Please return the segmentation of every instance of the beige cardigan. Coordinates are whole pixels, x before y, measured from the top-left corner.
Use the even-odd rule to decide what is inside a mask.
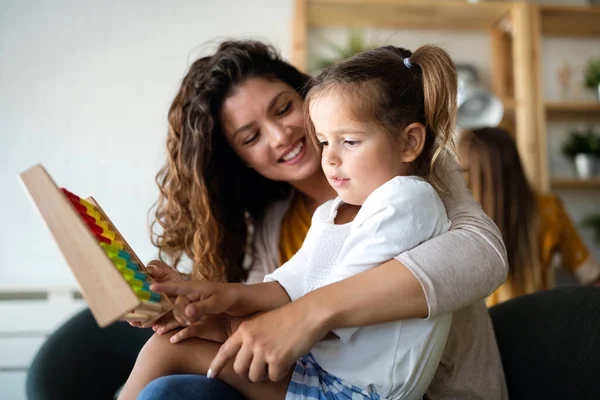
[[[438,176],[448,185],[447,193],[440,193],[452,225],[451,230],[396,257],[401,262],[415,275],[420,282],[426,295],[430,317],[453,311],[452,324],[448,340],[440,365],[426,394],[426,399],[472,399],[503,400],[508,398],[500,357],[489,315],[483,299],[503,283],[508,271],[505,249],[498,229],[468,192],[458,165],[450,156],[446,155]],[[290,204],[290,198],[272,205],[256,229],[255,258],[247,283],[261,282],[264,276],[280,266],[278,249],[281,221]]]

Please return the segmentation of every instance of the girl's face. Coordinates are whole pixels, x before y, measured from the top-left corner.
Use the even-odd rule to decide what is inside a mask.
[[[306,143],[306,131],[302,109],[303,100],[292,87],[281,81],[257,77],[249,79],[241,85],[225,100],[221,114],[221,120],[226,139],[234,150],[249,167],[271,180],[293,182],[308,178],[319,170],[319,157],[316,151]]]
[[[400,140],[392,140],[389,134],[374,123],[362,122],[349,117],[345,100],[340,94],[330,93],[318,97],[310,102],[309,109],[310,116],[315,128],[316,135],[323,148],[322,155],[322,167],[329,182],[344,202],[353,205],[362,205],[368,196],[377,188],[394,177],[400,175],[407,175],[410,171],[410,166],[402,161],[402,146]]]

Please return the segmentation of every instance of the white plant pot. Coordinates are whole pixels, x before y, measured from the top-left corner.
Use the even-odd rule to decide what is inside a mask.
[[[579,154],[575,156],[575,165],[577,174],[579,178],[584,179],[588,179],[596,175],[598,168],[598,159],[592,155],[586,154]]]

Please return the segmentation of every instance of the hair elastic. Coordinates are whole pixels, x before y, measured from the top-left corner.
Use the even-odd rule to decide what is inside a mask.
[[[405,58],[403,60],[404,65],[409,69],[411,69],[413,65],[410,61],[409,57]]]

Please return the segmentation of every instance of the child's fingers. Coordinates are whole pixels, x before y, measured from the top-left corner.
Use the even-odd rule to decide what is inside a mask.
[[[192,302],[186,306],[185,310],[185,314],[188,319],[194,321],[198,321],[203,318],[208,314],[220,314],[226,311],[226,306],[222,303],[217,300],[217,296],[214,295],[199,301]]]
[[[178,271],[159,260],[153,260],[146,266],[146,270],[153,279],[157,281],[178,281],[182,280],[182,276]]]
[[[209,370],[209,374],[206,375],[210,378],[217,378],[221,372],[229,362],[232,359],[237,355],[241,348],[243,343],[242,344],[241,336],[233,334],[220,348],[219,351],[211,363]]]
[[[185,310],[186,306],[188,306],[190,302],[187,297],[183,296],[178,296],[175,301],[173,310],[173,314],[176,320],[183,324],[187,324],[189,320],[185,315]]]
[[[218,336],[211,331],[208,327],[203,324],[199,324],[184,328],[175,334],[170,338],[170,342],[175,344],[187,339],[192,338],[197,338],[219,342],[223,342],[223,338]]]
[[[170,342],[175,344],[192,337],[198,337],[198,327],[196,326],[191,326],[181,330],[175,334],[170,338]]]
[[[186,296],[193,301],[200,299],[206,290],[206,287],[201,282],[191,281],[176,281],[178,282],[169,281],[167,282],[160,282],[154,283],[150,286],[150,290],[159,293],[164,293],[170,296]]]
[[[171,319],[167,321],[156,325],[156,332],[160,335],[162,335],[168,332],[181,326],[181,323],[174,318]]]

